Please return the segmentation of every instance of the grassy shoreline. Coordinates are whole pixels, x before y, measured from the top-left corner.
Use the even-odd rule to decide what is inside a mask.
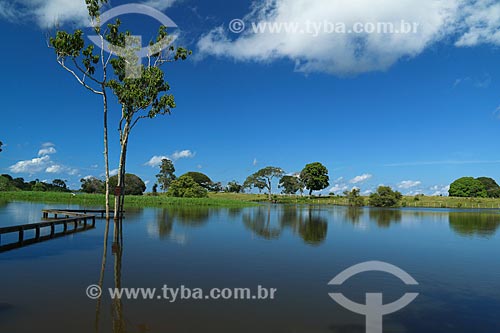
[[[157,196],[148,195],[142,196],[126,196],[125,201],[125,207],[166,207],[173,206],[196,207],[249,207],[268,202],[266,194],[210,193],[208,198],[173,198],[161,194]],[[51,192],[19,192],[0,192],[0,201],[13,201],[11,200],[51,203],[71,204],[85,206],[97,206],[104,207],[105,197],[99,194],[79,194]],[[500,199],[480,198],[459,198],[424,196],[417,197],[404,197],[399,207],[420,208],[443,208],[466,209],[500,209]],[[326,205],[348,206],[347,198],[341,197],[318,197],[274,195],[273,200],[279,204],[303,204]],[[369,199],[365,197],[365,203]]]

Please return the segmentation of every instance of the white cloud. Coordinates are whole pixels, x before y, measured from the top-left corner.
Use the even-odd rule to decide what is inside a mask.
[[[185,158],[193,158],[195,155],[195,153],[194,153],[189,150],[183,150],[181,151],[176,151],[171,155],[171,159],[174,161]]]
[[[362,174],[364,175],[357,176],[350,180],[351,185],[352,184],[356,184],[361,183],[373,177],[372,176],[371,174]]]
[[[16,21],[35,20],[38,25],[44,28],[56,26],[56,24],[73,23],[81,25],[86,25],[89,21],[87,8],[84,0],[14,0],[9,4],[4,1],[0,2],[0,17],[10,21]],[[164,10],[172,5],[177,0],[149,0],[142,2],[145,4],[160,10]]]
[[[48,167],[50,162],[50,156],[46,155],[38,158],[34,158],[30,160],[20,161],[13,165],[9,167],[10,172],[15,173],[25,173],[32,174],[37,173],[42,171]]]
[[[46,142],[41,145],[43,147],[41,148],[55,147],[55,144],[51,142]]]
[[[419,186],[420,184],[421,186],[421,181],[417,181],[407,180],[408,181],[403,181],[398,184],[398,188],[403,189],[407,189]]]
[[[149,1],[145,1],[144,4],[155,8],[162,11],[172,6],[176,1],[177,0],[147,0]]]
[[[114,170],[110,170],[109,173],[111,177],[117,175],[119,170],[117,169],[112,169]]]
[[[144,164],[144,165],[153,167],[157,167],[161,165],[163,159],[168,159],[168,157],[166,156],[153,156],[149,161]]]
[[[348,186],[344,184],[335,184],[334,186],[329,189],[329,193],[333,193],[344,192],[342,191],[348,190]]]
[[[419,55],[431,44],[443,38],[456,17],[460,0],[416,0],[404,1],[382,0],[362,0],[354,1],[332,0],[266,0],[255,4],[251,12],[244,19],[248,26],[247,32],[232,40],[223,27],[214,29],[200,39],[198,43],[199,50],[202,54],[229,57],[237,60],[267,62],[278,59],[291,59],[295,64],[295,70],[302,72],[323,72],[342,75],[350,75],[364,72],[385,70],[401,59]],[[309,21],[319,24],[326,21],[345,24],[351,28],[356,22],[367,23],[390,22],[397,26],[401,25],[402,20],[419,23],[418,33],[405,34],[357,34],[321,33],[315,37],[308,33],[289,33],[253,33],[251,23],[276,22],[285,22],[298,23],[304,28]]]
[[[61,173],[63,169],[62,165],[54,164],[46,168],[45,172],[50,173]]]
[[[253,162],[253,166],[257,166],[258,162],[257,158],[254,158]]]
[[[456,43],[457,46],[474,46],[480,44],[489,44],[500,45],[500,3],[496,0],[478,0],[468,6],[464,6],[463,12],[464,14],[463,26],[466,31],[459,39]]]
[[[38,153],[38,156],[42,156],[46,155],[55,154],[57,152],[55,148],[52,146],[49,147],[40,149]]]
[[[295,70],[302,72],[324,72],[337,75],[353,75],[366,72],[386,70],[399,61],[417,56],[437,42],[447,39],[456,40],[456,46],[472,46],[485,43],[500,45],[500,5],[497,0],[409,0],[405,1],[383,0],[359,0],[355,1],[333,0],[265,0],[254,3],[251,11],[243,19],[246,24],[246,31],[238,35],[229,33],[224,26],[213,29],[198,40],[199,54],[225,57],[241,61],[253,61],[265,63],[280,59],[288,59],[295,63]],[[303,33],[308,21],[318,25],[324,22],[344,23],[350,31],[355,23],[393,23],[397,27],[402,21],[419,24],[417,33],[401,34],[374,33],[370,34],[336,33],[321,32],[317,34]],[[300,28],[295,32],[271,33],[270,31],[255,33],[252,26],[267,22],[297,24]]]
[[[450,185],[445,186],[439,185],[434,185],[436,186],[432,186],[430,189],[432,192],[431,196],[447,196],[449,193]]]

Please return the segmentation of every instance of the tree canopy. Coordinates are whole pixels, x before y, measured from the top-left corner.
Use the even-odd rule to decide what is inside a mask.
[[[299,177],[286,175],[280,179],[279,184],[279,188],[283,188],[282,193],[285,194],[294,194],[303,189],[303,185],[300,180]]]
[[[208,191],[197,183],[194,179],[187,175],[183,175],[171,183],[167,193],[168,196],[176,197],[193,198],[203,198],[208,196]]]
[[[480,177],[476,179],[481,182],[484,186],[487,192],[487,196],[491,198],[499,198],[500,196],[500,187],[494,179],[487,177]]]
[[[135,175],[127,173],[124,179],[124,195],[141,195],[146,191],[146,186],[142,179]],[[110,186],[113,188],[117,186],[118,182],[118,174],[110,178]]]
[[[324,189],[329,186],[329,181],[328,170],[325,166],[318,162],[314,162],[316,163],[307,164],[300,174],[300,178],[305,186],[309,191],[309,195],[312,195],[312,191],[319,191]]]
[[[162,159],[160,167],[160,171],[156,176],[157,179],[161,189],[164,191],[167,191],[171,183],[176,179],[175,172],[175,168],[173,162],[169,159]]]
[[[376,207],[393,207],[397,206],[402,198],[402,194],[397,191],[393,191],[391,187],[385,186],[381,186],[377,188],[377,192],[371,194],[369,198],[369,205]]]
[[[488,193],[486,188],[482,181],[475,179],[472,177],[463,177],[456,180],[450,185],[449,196],[452,197],[487,197]]]
[[[284,175],[284,171],[280,168],[276,167],[268,166],[247,177],[247,178],[243,186],[246,188],[250,188],[254,187],[260,190],[267,189],[268,191],[268,197],[270,201],[272,197],[272,182],[274,178],[278,178]]]
[[[210,190],[212,187],[213,182],[212,181],[208,176],[200,172],[189,172],[183,175],[191,177],[197,184],[208,190]]]

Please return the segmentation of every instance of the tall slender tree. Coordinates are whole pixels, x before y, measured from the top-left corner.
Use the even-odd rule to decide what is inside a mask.
[[[90,18],[94,31],[101,41],[101,45],[100,52],[95,52],[95,48],[93,44],[86,45],[83,36],[83,31],[79,29],[71,33],[61,30],[56,32],[55,37],[50,37],[49,44],[55,51],[56,55],[56,59],[60,66],[73,76],[81,86],[93,93],[102,97],[103,109],[103,133],[105,176],[105,195],[106,217],[108,220],[110,215],[109,162],[108,125],[108,97],[106,89],[108,82],[108,67],[112,54],[106,57],[104,53],[105,35],[107,30],[103,30],[100,24],[100,15],[101,9],[109,0],[85,0]],[[97,65],[101,65],[99,70],[96,74]]]
[[[244,183],[244,187],[247,188],[255,187],[261,189],[268,189],[268,198],[270,202],[272,199],[272,182],[274,178],[279,178],[283,176],[285,172],[281,168],[269,166],[269,167],[264,168],[249,176]]]
[[[169,159],[162,159],[160,167],[160,171],[156,176],[156,177],[161,188],[164,192],[167,191],[171,183],[176,179],[175,172],[175,168],[173,162]]]

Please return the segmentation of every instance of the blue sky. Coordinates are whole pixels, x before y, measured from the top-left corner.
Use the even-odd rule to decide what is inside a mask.
[[[279,166],[291,173],[300,171],[306,163],[320,161],[330,169],[331,187],[338,192],[357,186],[366,192],[381,184],[390,185],[406,193],[445,193],[447,185],[460,176],[490,176],[500,181],[500,121],[498,114],[500,107],[500,4],[491,0],[468,1],[440,0],[408,1],[404,6],[393,1],[360,1],[355,9],[340,1],[271,0],[254,2],[238,1],[153,0],[147,3],[160,9],[178,24],[179,42],[193,50],[194,56],[190,60],[164,67],[178,106],[172,115],[142,122],[132,133],[127,171],[138,175],[153,185],[158,168],[150,160],[157,155],[174,159],[178,175],[188,171],[202,171],[216,181],[244,180],[250,173],[268,165]],[[2,119],[0,123],[0,139],[5,145],[0,157],[0,172],[28,179],[51,180],[55,178],[66,179],[72,188],[78,188],[80,177],[103,175],[101,99],[86,91],[56,63],[53,53],[46,45],[47,26],[56,15],[69,30],[78,25],[84,15],[79,1],[53,0],[48,1],[20,0],[8,3],[0,0],[0,27],[3,32],[1,59],[3,66],[0,88],[2,92]],[[228,22],[240,17],[250,26],[252,22],[275,21],[331,20],[350,22],[354,20],[407,20],[421,23],[421,32],[406,36],[352,36],[325,34],[315,37],[302,34],[256,34],[249,30],[239,35],[228,31]],[[147,39],[153,35],[157,22],[145,16],[128,15],[130,28],[139,27]],[[118,145],[116,127],[119,107],[112,105],[110,124],[112,169],[117,167]],[[128,2],[113,0],[112,7]]]

